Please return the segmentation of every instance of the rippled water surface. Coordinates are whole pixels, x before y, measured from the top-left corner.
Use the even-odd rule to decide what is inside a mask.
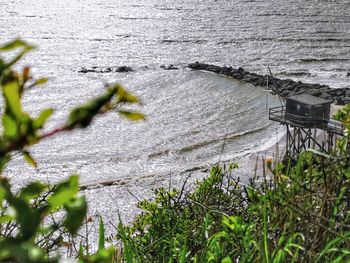
[[[48,127],[55,127],[64,121],[70,108],[101,92],[104,84],[117,81],[139,96],[143,102],[142,110],[148,115],[147,123],[129,123],[112,114],[99,118],[89,129],[57,137],[34,147],[33,152],[41,166],[37,170],[27,167],[17,157],[9,167],[7,173],[15,182],[22,183],[33,178],[38,178],[55,182],[74,172],[80,173],[82,184],[92,184],[103,181],[116,180],[120,183],[111,187],[95,188],[86,192],[92,204],[92,210],[114,216],[117,206],[127,214],[133,210],[134,203],[125,189],[130,188],[136,196],[147,196],[149,188],[163,183],[174,174],[174,182],[183,180],[179,173],[201,169],[220,160],[236,159],[241,161],[251,153],[265,148],[275,142],[279,127],[268,121],[266,110],[266,92],[261,88],[253,87],[222,76],[185,69],[188,63],[198,61],[223,65],[241,66],[248,70],[265,74],[267,66],[279,77],[331,85],[332,88],[349,87],[350,63],[350,1],[241,1],[147,0],[139,1],[95,0],[7,1],[1,0],[0,5],[0,34],[2,42],[18,36],[39,46],[38,50],[26,57],[25,64],[33,65],[36,74],[51,77],[50,84],[44,89],[32,90],[25,98],[26,110],[36,113],[43,107],[53,107],[57,109]],[[81,67],[114,67],[123,65],[132,67],[135,71],[127,73],[93,73],[83,74],[78,72]],[[173,63],[179,70],[164,71],[161,66]],[[269,97],[268,106],[277,104],[278,99]]]

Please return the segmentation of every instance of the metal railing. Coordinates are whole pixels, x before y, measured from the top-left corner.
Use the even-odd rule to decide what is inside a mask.
[[[312,116],[303,116],[291,114],[286,112],[286,106],[280,106],[274,107],[269,109],[269,119],[272,120],[284,123],[288,123],[293,124],[304,127],[311,128],[317,128],[332,132],[343,136],[343,130],[344,128],[342,123],[333,119],[329,119],[316,117]]]

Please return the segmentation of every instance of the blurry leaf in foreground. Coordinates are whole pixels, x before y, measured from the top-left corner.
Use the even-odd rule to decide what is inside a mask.
[[[12,139],[17,137],[18,133],[18,129],[16,121],[10,116],[5,114],[4,113],[2,120],[4,132],[4,137],[6,137]]]
[[[35,86],[38,86],[46,84],[48,82],[48,78],[42,78],[35,80],[35,82],[28,87],[31,88]]]
[[[131,120],[135,121],[144,120],[146,119],[145,115],[139,112],[135,112],[127,111],[120,110],[119,113],[123,116]]]
[[[65,209],[67,213],[66,219],[64,223],[64,224],[68,231],[72,234],[76,234],[82,224],[87,212],[87,205],[86,201],[84,197],[79,197],[69,202],[65,205]]]
[[[46,186],[40,182],[32,182],[24,187],[21,191],[20,193],[20,197],[26,199],[24,200],[29,200],[35,198],[37,198],[46,188]]]
[[[74,109],[70,113],[67,125],[70,129],[77,128],[84,128],[88,126],[91,122],[94,117],[105,105],[109,103],[115,94],[115,90],[111,88],[109,88],[105,93]]]
[[[1,46],[0,47],[0,51],[9,51],[13,50],[17,48],[23,48],[27,50],[33,49],[35,47],[31,45],[30,45],[24,41],[20,40],[21,39],[17,39],[12,41],[11,41]]]
[[[33,157],[32,157],[28,151],[24,151],[23,154],[25,161],[32,166],[36,168],[37,167],[37,163]]]
[[[8,83],[3,86],[3,94],[6,100],[8,108],[12,114],[13,113],[16,117],[16,118],[20,119],[22,115],[20,99],[19,93],[19,89],[18,84],[14,81]]]
[[[78,177],[79,176],[75,175],[74,176],[70,176],[68,180],[61,183],[57,185],[57,187],[55,190],[53,195],[48,200],[51,207],[51,211],[56,209],[64,205],[71,200],[72,200],[79,189],[78,181]]]
[[[118,102],[131,103],[138,103],[140,102],[138,98],[134,95],[124,89],[121,85],[117,84],[116,85],[112,87],[114,88],[118,96]]]
[[[33,124],[35,129],[37,129],[42,128],[42,127],[47,120],[52,114],[54,111],[54,110],[50,108],[42,111],[38,117],[34,120]]]

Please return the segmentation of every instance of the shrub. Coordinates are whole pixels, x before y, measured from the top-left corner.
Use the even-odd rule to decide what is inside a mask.
[[[163,189],[156,190],[154,200],[150,201],[146,200],[139,203],[144,212],[138,216],[131,226],[119,225],[119,238],[124,243],[126,262],[346,262],[350,261],[350,180],[349,157],[347,153],[348,137],[344,136],[334,154],[328,155],[314,151],[301,153],[295,166],[286,166],[282,164],[268,165],[273,175],[270,179],[264,175],[260,178],[253,178],[247,186],[239,185],[239,178],[233,177],[233,168],[214,166],[207,178],[197,184],[193,192],[185,192],[174,189],[170,191]]]

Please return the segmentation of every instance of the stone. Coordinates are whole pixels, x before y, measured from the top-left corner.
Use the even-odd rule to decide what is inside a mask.
[[[335,97],[334,100],[335,101],[337,105],[345,105],[345,103],[343,99],[341,98],[343,97]]]
[[[323,92],[317,89],[311,89],[306,92],[309,94],[315,96],[320,96],[322,93]]]
[[[325,93],[321,93],[323,94],[319,95],[319,97],[327,100],[331,100],[332,98],[329,94]]]
[[[95,71],[82,67],[84,68],[81,68],[78,72],[80,73],[84,73],[93,72]]]
[[[245,70],[241,67],[239,67],[237,71],[240,73],[243,73]]]
[[[241,75],[238,71],[237,73],[232,74],[232,77],[236,79],[241,80],[243,78],[242,73]]]
[[[119,66],[121,67],[117,67],[115,70],[115,72],[129,72],[134,70],[130,67],[126,66]]]
[[[176,70],[180,69],[172,64],[168,64],[170,65],[165,66],[167,65],[161,65],[160,67],[165,70]]]

